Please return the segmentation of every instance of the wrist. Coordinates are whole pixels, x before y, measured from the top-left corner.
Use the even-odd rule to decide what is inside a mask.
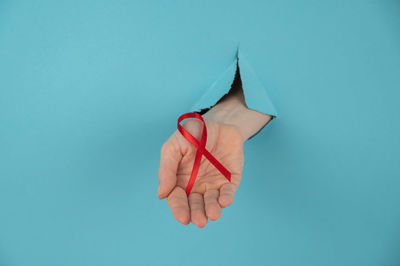
[[[271,120],[271,116],[266,114],[261,113],[250,109],[246,106],[244,99],[243,94],[236,94],[232,95],[229,95],[220,102],[214,106],[207,112],[202,117],[207,121],[217,122],[218,123],[231,126],[236,127],[240,133],[242,137],[243,141],[245,141],[255,134]]]
[[[231,97],[227,98],[215,105],[202,116],[207,120],[233,126],[239,126],[239,121],[240,115],[247,111],[245,106],[236,99]]]

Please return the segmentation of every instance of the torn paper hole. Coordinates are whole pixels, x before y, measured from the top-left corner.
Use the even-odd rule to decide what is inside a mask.
[[[268,114],[274,117],[278,115],[265,87],[261,83],[257,77],[253,69],[241,51],[239,49],[237,55],[234,60],[220,76],[216,81],[215,80],[192,108],[192,110],[197,112],[204,111],[213,106],[225,95],[229,92],[231,88],[236,76],[240,75],[244,95],[248,108],[263,113]]]

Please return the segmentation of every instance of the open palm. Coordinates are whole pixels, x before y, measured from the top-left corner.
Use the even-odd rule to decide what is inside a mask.
[[[183,224],[188,224],[190,221],[199,227],[203,227],[207,224],[208,218],[213,221],[217,220],[221,215],[222,209],[230,205],[233,201],[235,192],[240,183],[242,170],[244,161],[243,152],[243,139],[238,129],[235,127],[214,122],[206,121],[207,130],[208,136],[206,145],[206,149],[227,169],[231,172],[231,183],[203,156],[200,165],[199,171],[196,180],[189,196],[186,195],[185,189],[191,174],[197,148],[190,143],[177,131],[165,142],[161,150],[161,155],[159,171],[158,175],[160,184],[158,194],[160,199],[167,197],[169,205],[175,218]],[[202,125],[200,121],[194,120],[189,120],[182,124],[184,128],[192,134],[195,138],[199,139],[202,131]]]

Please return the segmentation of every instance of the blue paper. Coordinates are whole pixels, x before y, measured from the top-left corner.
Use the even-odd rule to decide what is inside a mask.
[[[400,122],[400,21],[398,1],[387,0],[321,1],[209,1],[1,0],[0,5],[0,266],[44,266],[207,265],[230,266],[246,265],[353,266],[400,265],[399,249],[400,237]],[[157,199],[159,155],[162,145],[176,129],[177,118],[184,113],[212,106],[230,88],[236,69],[237,55],[247,104],[251,109],[278,116],[253,138],[244,143],[245,162],[242,181],[232,206],[224,209],[220,221],[210,222],[202,231],[191,225],[184,227],[174,220],[166,202]]]
[[[273,116],[278,116],[274,106],[271,101],[266,90],[259,80],[256,74],[242,52],[238,48],[237,56],[217,80],[212,83],[212,84],[201,97],[197,103],[192,108],[192,110],[198,111],[202,109],[211,107],[223,96],[228,92],[234,79],[237,68],[238,65],[242,81],[242,86],[246,103],[249,109],[252,109]]]

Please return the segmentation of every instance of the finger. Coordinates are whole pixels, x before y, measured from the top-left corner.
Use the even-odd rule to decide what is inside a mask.
[[[202,228],[207,224],[207,219],[204,206],[204,202],[203,197],[201,194],[197,193],[193,193],[189,194],[189,202],[191,214],[191,219],[192,223],[196,225],[197,227]]]
[[[158,175],[159,180],[158,197],[161,199],[165,198],[172,190],[176,185],[177,181],[177,177],[176,175],[179,164],[182,158],[182,154],[177,146],[168,141],[163,145],[161,150],[161,154],[159,170]]]
[[[206,212],[207,217],[212,221],[216,221],[221,215],[222,210],[218,202],[219,192],[218,190],[207,190],[204,195],[205,210]]]
[[[190,210],[189,208],[187,196],[185,190],[180,187],[175,187],[169,195],[167,199],[169,205],[171,209],[172,213],[176,220],[185,225],[189,224],[190,220]]]
[[[229,183],[223,185],[220,190],[220,195],[218,200],[219,204],[222,208],[224,208],[232,204],[234,199],[235,192],[237,188],[236,185],[232,184],[233,183]]]

